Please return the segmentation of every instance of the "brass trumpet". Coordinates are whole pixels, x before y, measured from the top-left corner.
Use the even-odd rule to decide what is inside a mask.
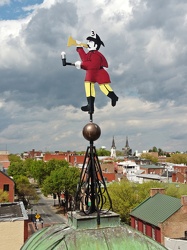
[[[67,46],[69,47],[70,46],[78,46],[78,45],[82,46],[86,48],[88,48],[88,45],[84,43],[80,42],[82,43],[77,43],[76,39],[75,41],[71,36],[68,38]]]

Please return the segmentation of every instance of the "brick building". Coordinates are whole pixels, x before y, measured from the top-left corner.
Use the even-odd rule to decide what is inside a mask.
[[[151,165],[142,165],[141,164],[140,169],[144,171],[145,174],[156,174],[161,176],[165,171],[165,168],[163,166]]]
[[[187,212],[187,196],[182,196],[181,199],[178,199],[164,194],[164,189],[156,188],[151,189],[150,197],[144,201],[135,208],[134,208],[130,214],[131,218],[131,226],[137,230],[150,237],[162,244],[165,245],[165,237],[170,238],[178,238],[183,237],[187,228],[186,224]]]
[[[15,186],[14,180],[9,177],[9,176],[4,173],[5,172],[0,171],[0,189],[4,190],[2,191],[7,191],[9,195],[9,202],[14,202]]]
[[[187,183],[187,166],[183,165],[175,165],[177,166],[173,166],[174,172],[172,174],[172,182]]]
[[[0,151],[0,169],[2,170],[4,170],[2,169],[7,170],[10,165],[10,162],[8,156],[8,152],[6,151]]]
[[[19,250],[26,240],[27,240],[28,236],[28,218],[23,202],[15,202],[13,203],[1,203],[0,210],[0,249],[12,249]]]
[[[46,162],[54,159],[57,160],[65,160],[71,164],[72,165],[74,165],[83,164],[85,155],[78,155],[72,152],[64,152],[66,153],[62,152],[63,153],[59,152],[55,152],[57,153],[46,153],[43,158],[43,162],[44,161]]]

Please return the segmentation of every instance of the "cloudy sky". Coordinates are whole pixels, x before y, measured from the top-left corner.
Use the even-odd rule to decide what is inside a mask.
[[[0,150],[6,149],[12,153],[17,153],[34,149],[45,151],[85,150],[89,143],[82,137],[82,129],[89,121],[89,115],[81,111],[80,107],[86,104],[84,88],[84,71],[71,66],[62,67],[60,55],[62,50],[66,52],[67,61],[74,62],[79,59],[75,46],[67,47],[67,41],[69,36],[86,43],[86,37],[90,35],[92,28],[99,35],[105,44],[100,50],[108,60],[109,66],[108,71],[112,81],[111,86],[119,97],[119,100],[116,107],[112,107],[109,98],[101,93],[96,83],[96,105],[93,121],[100,126],[102,135],[95,143],[97,148],[104,146],[110,150],[113,136],[114,136],[117,149],[120,150],[125,146],[126,136],[133,151],[147,150],[155,146],[167,151],[187,151],[187,84],[187,0],[88,0],[0,0]]]

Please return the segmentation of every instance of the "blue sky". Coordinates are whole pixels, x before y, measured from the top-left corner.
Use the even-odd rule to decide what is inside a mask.
[[[26,17],[28,15],[31,13],[32,13],[32,9],[28,8],[27,10],[27,7],[37,4],[40,4],[44,1],[42,0],[13,0],[11,1],[6,3],[6,2],[3,4],[4,1],[0,2],[0,19],[3,20],[14,20]]]
[[[75,46],[67,47],[67,40],[70,35],[75,39],[85,43],[93,28],[106,46],[100,48],[100,52],[106,57],[109,65],[108,71],[111,79],[111,86],[120,99],[115,107],[111,106],[110,99],[101,92],[97,83],[95,84],[96,92],[94,122],[101,127],[101,136],[95,143],[97,148],[103,146],[110,150],[114,135],[117,150],[124,148],[127,135],[132,152],[152,149],[153,145],[166,151],[187,151],[187,102],[187,14],[187,0],[173,0],[169,1],[157,0],[102,0],[45,0],[41,5],[41,1],[18,1],[0,0],[0,133],[0,150],[8,150],[13,153],[31,150],[53,151],[58,150],[62,151],[71,150],[81,151],[87,148],[88,142],[82,137],[82,129],[89,120],[88,114],[81,111],[80,107],[86,104],[84,85],[85,70],[78,70],[74,67],[62,67],[61,56],[62,51],[66,52],[67,61],[74,62],[80,59]],[[32,13],[23,10],[23,5],[25,10],[32,10]]]

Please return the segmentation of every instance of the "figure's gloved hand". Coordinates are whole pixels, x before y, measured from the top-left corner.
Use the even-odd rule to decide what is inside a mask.
[[[76,61],[75,63],[75,67],[78,69],[81,69],[81,61]]]
[[[82,44],[82,42],[77,40],[76,41],[76,45],[77,43],[76,47],[83,47]]]

